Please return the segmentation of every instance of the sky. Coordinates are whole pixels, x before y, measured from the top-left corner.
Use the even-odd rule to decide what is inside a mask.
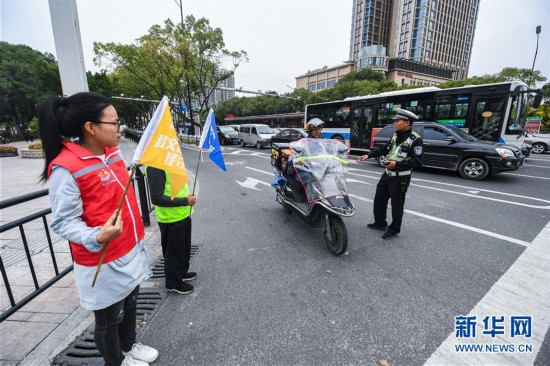
[[[349,48],[351,25],[352,0],[182,0],[184,16],[192,14],[197,18],[204,17],[209,19],[211,25],[222,29],[227,49],[231,51],[247,51],[249,61],[236,69],[235,86],[248,90],[274,90],[280,93],[290,92],[295,85],[295,78],[317,68],[341,64],[349,58]],[[550,0],[481,0],[470,66],[469,76],[497,73],[505,67],[532,68],[537,41],[535,30],[537,25],[542,25],[535,68],[550,80]],[[93,64],[93,42],[112,42],[126,44],[145,34],[152,25],[161,24],[169,17],[175,22],[181,21],[180,10],[175,0],[77,0],[80,27],[86,70],[96,72],[101,69]],[[14,44],[25,44],[36,50],[55,54],[55,47],[48,4],[48,0],[0,0],[0,40]]]

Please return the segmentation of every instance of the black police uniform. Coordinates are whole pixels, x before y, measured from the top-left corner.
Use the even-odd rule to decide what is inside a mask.
[[[389,238],[393,237],[400,232],[404,207],[406,192],[411,180],[411,172],[413,168],[422,166],[423,162],[423,143],[422,138],[415,134],[410,130],[403,132],[396,132],[394,136],[396,137],[395,142],[397,146],[402,145],[401,148],[402,153],[406,153],[406,158],[402,161],[397,161],[395,170],[386,169],[377,185],[374,201],[374,213],[375,223],[368,226],[372,228],[384,229],[387,225],[386,216],[388,200],[391,199],[392,211],[392,223],[387,228],[384,238]],[[368,155],[369,159],[389,154],[394,147],[393,138],[384,146],[372,150]],[[412,140],[412,144],[406,146],[402,144],[410,138]]]

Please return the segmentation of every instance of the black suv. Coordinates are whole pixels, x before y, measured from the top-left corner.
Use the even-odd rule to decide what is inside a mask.
[[[218,137],[221,145],[232,144],[237,144],[239,143],[238,136],[238,132],[236,131],[231,127],[227,126],[217,126]]]
[[[482,180],[490,173],[495,174],[505,171],[511,171],[519,169],[523,164],[525,157],[517,146],[479,140],[471,135],[456,127],[433,122],[415,122],[412,129],[422,136],[424,145],[424,166],[456,171],[458,170],[463,178],[471,180]],[[383,146],[390,140],[395,131],[393,126],[385,126],[374,138],[374,147]],[[385,156],[377,159],[380,166],[384,166]]]

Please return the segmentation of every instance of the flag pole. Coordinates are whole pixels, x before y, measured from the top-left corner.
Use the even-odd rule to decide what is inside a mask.
[[[137,168],[137,164],[134,164],[132,167],[131,173],[129,177],[128,182],[123,192],[123,194],[117,210],[117,216],[115,217],[115,221],[117,219],[123,204],[126,195],[131,182]],[[95,286],[96,280],[101,268],[106,252],[109,241],[106,241],[103,247],[101,255],[93,280],[91,287],[93,288]]]
[[[199,147],[199,152],[198,159],[195,176],[192,193],[193,196],[195,192],[196,183],[198,178],[198,173],[201,159],[202,155],[202,148]]]

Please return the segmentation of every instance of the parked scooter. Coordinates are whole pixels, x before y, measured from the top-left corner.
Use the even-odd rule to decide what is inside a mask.
[[[290,143],[289,148],[283,144],[272,144],[271,163],[276,176],[272,184],[277,193],[276,199],[288,213],[295,213],[312,227],[323,227],[324,238],[329,250],[336,255],[341,255],[346,251],[348,242],[347,229],[341,217],[352,217],[355,213],[355,209],[348,197],[345,182],[348,147],[338,140],[304,138]]]

